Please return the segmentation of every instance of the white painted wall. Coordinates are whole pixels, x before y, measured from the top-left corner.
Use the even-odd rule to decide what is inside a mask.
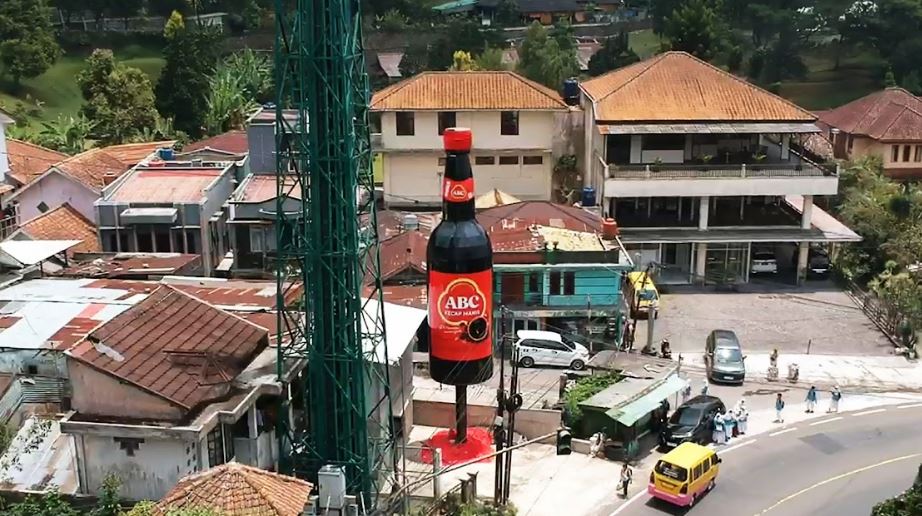
[[[654,179],[608,179],[604,190],[605,198],[641,197],[700,196],[751,196],[774,195],[833,195],[837,194],[838,176],[817,176],[815,177],[789,177],[767,178],[761,177],[739,178],[692,178],[686,179],[676,178]]]
[[[69,203],[76,210],[89,220],[96,220],[94,208],[94,202],[99,199],[99,194],[59,173],[54,172],[48,174],[30,185],[16,196],[15,201],[19,203],[20,220],[24,221],[34,218],[42,213],[37,207],[43,201],[51,210],[65,203]]]
[[[550,152],[523,151],[519,156],[519,165],[499,165],[499,156],[508,154],[489,154],[482,151],[471,155],[475,186],[475,196],[494,189],[498,189],[523,200],[546,200],[550,198],[553,160]],[[384,179],[385,201],[390,206],[436,205],[442,203],[440,195],[443,167],[438,164],[442,154],[437,152],[429,153],[388,153],[384,155]],[[542,156],[542,165],[523,165],[522,156]],[[479,156],[493,156],[495,165],[478,165],[475,160]]]
[[[0,122],[0,182],[4,181],[10,169],[9,164],[8,150],[6,142],[6,124]]]
[[[555,127],[555,111],[519,111],[519,136],[502,135],[500,129],[501,111],[470,111],[456,113],[456,126],[471,128],[473,135],[473,149],[544,149],[549,150],[554,147]],[[414,136],[396,136],[396,114],[392,112],[382,113],[382,150],[439,150],[443,148],[442,136],[438,134],[438,112],[421,111],[415,113]]]
[[[115,474],[121,481],[120,496],[132,500],[159,500],[183,477],[199,470],[198,445],[195,441],[186,442],[170,439],[146,438],[131,457],[112,437],[83,434],[74,434],[81,465],[81,493],[97,493],[108,474]]]

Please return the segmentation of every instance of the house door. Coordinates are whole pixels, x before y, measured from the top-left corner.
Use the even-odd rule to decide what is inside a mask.
[[[501,299],[503,303],[511,305],[518,304],[523,304],[525,299],[525,274],[521,273],[503,273],[501,279]]]

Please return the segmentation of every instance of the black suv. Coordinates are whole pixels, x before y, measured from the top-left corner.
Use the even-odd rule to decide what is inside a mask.
[[[704,445],[712,442],[712,423],[715,415],[719,412],[725,412],[725,404],[718,398],[713,396],[701,395],[690,399],[677,408],[670,417],[661,437],[661,444],[666,447],[674,447],[684,442],[692,442]]]

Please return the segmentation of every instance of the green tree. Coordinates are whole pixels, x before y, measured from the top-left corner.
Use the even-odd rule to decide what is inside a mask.
[[[80,516],[78,512],[68,503],[63,499],[57,491],[51,491],[40,496],[32,495],[27,496],[24,501],[3,508],[0,501],[0,508],[5,516]]]
[[[116,62],[111,50],[97,49],[87,60],[87,67],[78,74],[76,79],[84,100],[80,113],[94,124],[93,137],[104,144],[115,144],[133,141],[139,137],[143,128],[155,126],[158,118],[157,112],[154,106],[154,96],[150,81],[146,74],[140,70]]]
[[[206,104],[205,128],[208,134],[218,134],[233,129],[241,129],[249,115],[259,106],[248,93],[241,77],[234,73],[233,69],[221,66],[211,79],[211,85]]]
[[[501,26],[510,27],[520,26],[522,23],[522,16],[519,5],[518,0],[499,0],[496,9],[495,19]]]
[[[590,76],[597,76],[605,73],[634,63],[640,60],[636,53],[629,48],[627,33],[622,31],[619,35],[606,39],[602,46],[590,59],[588,65],[588,72]]]
[[[498,48],[488,48],[475,57],[475,64],[478,70],[483,70],[498,71],[507,70],[508,68],[503,61],[503,51]]]
[[[673,14],[682,4],[684,0],[656,0],[651,2],[651,10],[650,14],[652,19],[654,33],[661,36],[665,34],[666,24]]]
[[[121,516],[214,516],[225,516],[223,513],[215,509],[204,507],[176,509],[167,509],[164,513],[159,511],[155,512],[156,503],[151,501],[145,501],[137,504],[129,511],[121,513]]]
[[[448,70],[453,63],[453,56],[455,51],[460,50],[468,52],[474,55],[489,47],[500,46],[502,42],[502,38],[495,29],[484,28],[471,19],[459,18],[450,21],[440,37],[429,46],[427,70]]]
[[[60,114],[55,120],[42,122],[40,131],[30,140],[39,145],[68,154],[77,154],[86,150],[87,141],[93,133],[96,124],[79,113],[76,117]]]
[[[235,53],[226,58],[221,66],[229,70],[229,72],[239,77],[247,97],[259,103],[270,102],[274,97],[272,71],[272,64],[268,56],[247,48],[240,52]]]
[[[55,38],[52,25],[52,10],[46,0],[1,0],[0,5],[0,62],[4,74],[18,87],[22,78],[32,78],[44,73],[60,56],[61,50]]]
[[[194,138],[198,138],[203,134],[207,110],[207,98],[211,89],[210,78],[218,62],[220,35],[217,31],[202,27],[195,26],[179,30],[169,39],[164,51],[166,63],[156,86],[156,107],[163,117],[172,119],[176,128]]]
[[[184,18],[179,11],[173,10],[164,26],[164,36],[169,40],[176,36],[181,31],[185,29],[185,25]]]
[[[121,513],[121,508],[119,494],[121,483],[118,477],[110,474],[106,476],[100,489],[95,507],[89,512],[88,516],[119,516]]]
[[[572,30],[567,26],[556,27],[550,32],[536,21],[527,30],[519,51],[519,70],[525,77],[555,89],[559,89],[562,85],[564,79],[578,75],[579,70],[575,45],[572,41],[561,34]]]
[[[410,77],[415,75],[428,69],[429,51],[428,45],[424,42],[417,39],[413,39],[406,51],[399,65],[399,69],[403,77]]]
[[[725,31],[715,9],[710,6],[707,0],[688,0],[668,18],[665,28],[665,34],[671,44],[671,49],[688,52],[702,59],[709,60],[720,50],[723,44]]]
[[[453,58],[453,63],[450,69],[452,71],[472,71],[477,70],[476,64],[470,53],[459,50],[454,53]]]

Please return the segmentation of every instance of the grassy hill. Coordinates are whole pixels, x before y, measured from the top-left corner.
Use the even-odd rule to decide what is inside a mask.
[[[0,106],[8,111],[14,111],[20,102],[31,108],[36,105],[41,107],[40,112],[30,125],[36,125],[42,121],[54,119],[60,114],[75,115],[82,104],[82,98],[76,82],[76,76],[85,66],[85,55],[65,55],[56,62],[54,66],[36,78],[23,80],[19,90],[15,91],[10,84],[0,83]],[[124,64],[141,69],[156,83],[165,62],[157,50],[130,45],[115,51],[116,58]]]

